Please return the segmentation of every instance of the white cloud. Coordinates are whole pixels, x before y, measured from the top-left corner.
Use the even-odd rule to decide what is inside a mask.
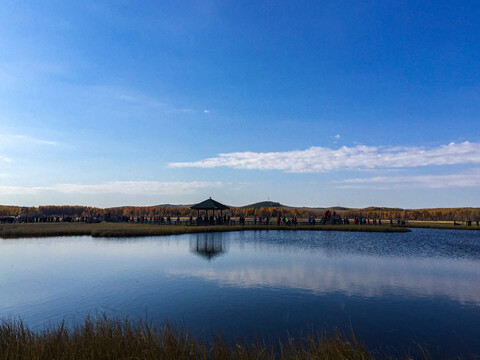
[[[240,152],[221,154],[215,157],[193,162],[170,163],[169,167],[190,167],[213,168],[222,166],[241,169],[276,170],[294,173],[310,173],[346,169],[404,168],[435,165],[470,164],[480,164],[480,143],[471,143],[467,141],[462,143],[453,143],[432,148],[418,147],[377,147],[361,145],[350,147],[344,146],[337,149],[322,147],[311,147],[305,150],[260,153],[252,152]]]
[[[359,178],[347,179],[340,182],[344,184],[336,187],[338,188],[370,188],[381,189],[404,188],[410,188],[414,187],[419,188],[443,188],[466,187],[480,187],[480,167],[467,172],[454,174],[440,175],[397,176],[391,177],[382,177],[382,176],[366,178]]]
[[[340,139],[341,138],[340,134],[337,134],[333,137],[336,139]]]
[[[210,113],[210,110],[204,110],[204,113]]]
[[[127,181],[123,182],[117,181],[98,184],[60,184],[52,186],[41,187],[0,186],[0,195],[30,195],[39,194],[52,191],[67,194],[116,194],[139,195],[160,195],[183,194],[190,194],[205,188],[219,187],[223,184],[220,182],[167,182],[145,181]]]

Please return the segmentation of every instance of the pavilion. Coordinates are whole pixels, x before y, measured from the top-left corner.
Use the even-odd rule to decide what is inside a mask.
[[[214,217],[214,211],[216,210],[220,210],[220,216],[222,215],[222,211],[230,209],[231,208],[214,200],[210,197],[210,198],[204,201],[194,205],[189,208],[192,209],[196,209],[198,212],[198,218],[200,215],[200,210],[205,210],[207,213],[207,218],[208,216],[208,211],[212,209],[212,214]]]

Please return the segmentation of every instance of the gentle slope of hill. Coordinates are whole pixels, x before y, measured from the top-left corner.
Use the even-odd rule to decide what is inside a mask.
[[[194,204],[182,204],[178,205],[172,204],[162,204],[158,205],[154,205],[157,207],[175,208],[183,208],[188,207],[188,208],[192,206]]]
[[[264,201],[256,203],[248,205],[246,205],[239,208],[246,209],[251,209],[251,208],[255,209],[259,209],[263,207],[272,208],[278,208],[287,207],[277,202],[267,201]]]

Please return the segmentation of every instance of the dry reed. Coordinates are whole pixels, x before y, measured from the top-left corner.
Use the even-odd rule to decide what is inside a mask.
[[[291,340],[286,343],[281,343],[275,348],[259,340],[255,344],[244,341],[229,345],[219,336],[212,335],[212,340],[209,344],[200,342],[184,331],[180,332],[173,330],[167,325],[159,329],[144,322],[133,323],[128,320],[115,320],[104,315],[94,319],[89,317],[81,324],[69,329],[64,322],[55,327],[36,332],[31,331],[20,321],[4,321],[0,326],[0,358],[7,360],[28,359],[32,360],[55,359],[168,359],[176,360],[187,359],[246,359],[359,359],[373,359],[372,355],[364,345],[353,337],[348,339],[338,334],[330,337],[310,337],[305,341],[297,341]]]

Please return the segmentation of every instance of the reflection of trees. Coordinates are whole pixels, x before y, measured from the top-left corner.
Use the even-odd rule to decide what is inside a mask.
[[[206,258],[209,260],[224,253],[228,251],[225,240],[223,239],[223,235],[219,233],[214,234],[210,233],[204,234],[197,234],[195,239],[190,240],[190,251],[196,254]]]

